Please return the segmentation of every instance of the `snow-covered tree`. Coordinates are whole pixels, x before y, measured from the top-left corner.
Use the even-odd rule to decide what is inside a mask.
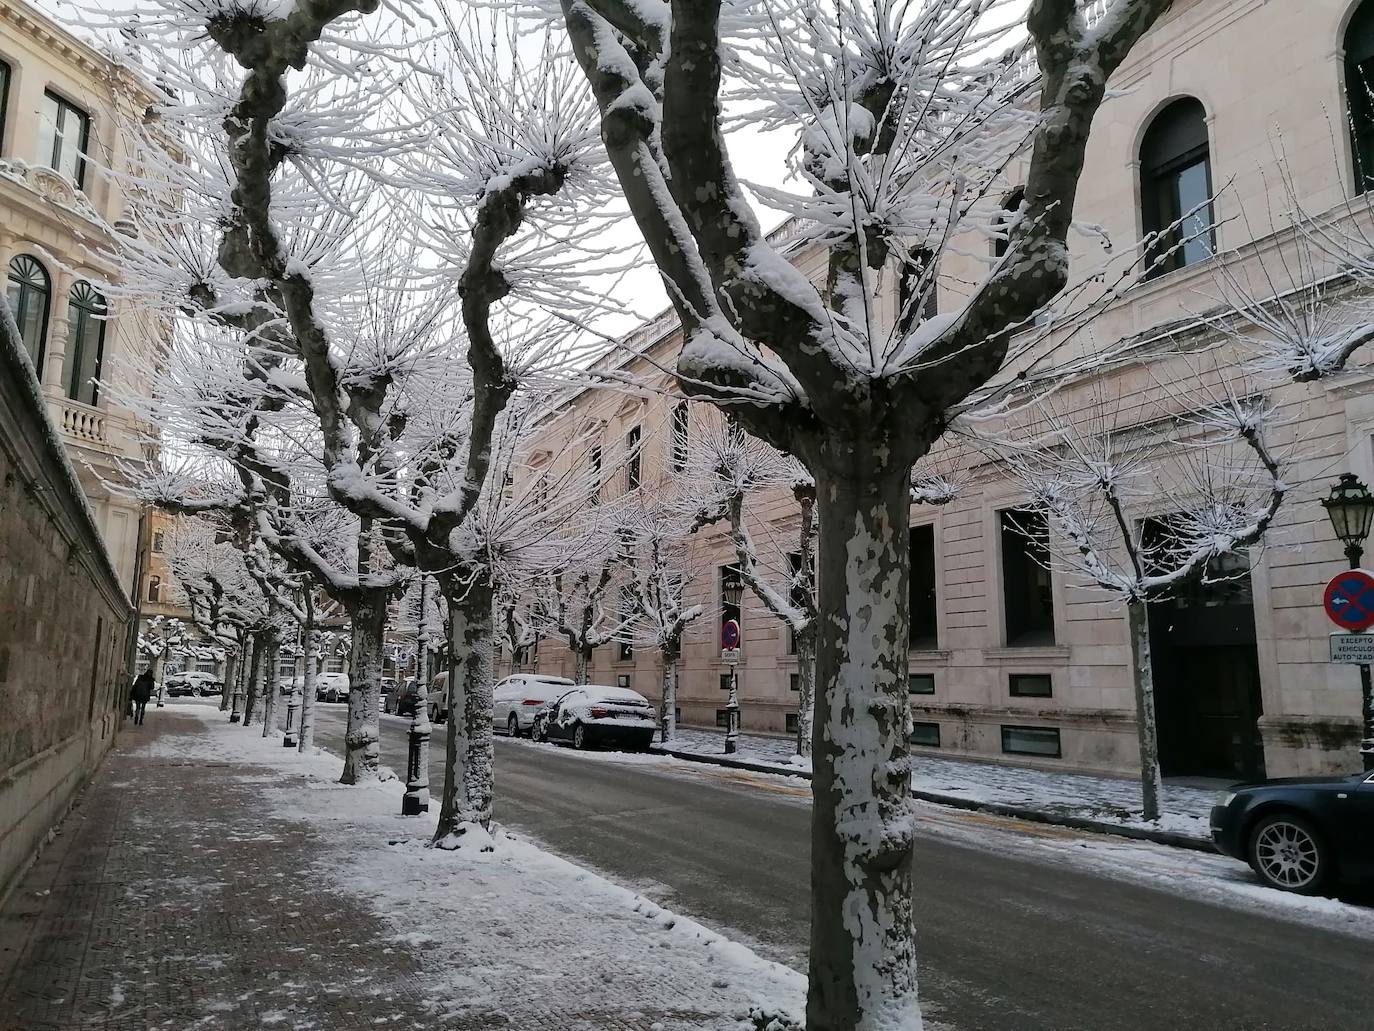
[[[637,505],[624,507],[624,540],[629,555],[623,588],[633,601],[633,622],[621,629],[620,640],[636,645],[643,643],[656,648],[662,668],[660,699],[661,740],[666,743],[675,738],[678,677],[683,637],[688,627],[707,612],[703,604],[688,604],[686,597],[693,584],[692,565],[687,559],[692,525],[689,517],[685,517],[676,499],[641,496]]]
[[[741,579],[766,610],[783,624],[792,639],[797,657],[798,707],[796,754],[806,758],[812,756],[817,613],[816,605],[815,544],[818,532],[815,511],[816,494],[813,480],[796,461],[728,424],[707,428],[688,445],[680,496],[688,501],[696,528],[727,521]],[[771,547],[763,554],[749,525],[748,507],[752,496],[764,491],[790,489],[800,513],[795,537],[785,543],[777,538],[771,526],[764,528]]]
[[[634,217],[666,283],[685,336],[676,371],[685,394],[727,405],[747,431],[802,460],[817,483],[818,555],[817,753],[814,759],[813,878],[808,1023],[814,1029],[919,1027],[911,860],[915,831],[907,745],[907,531],[912,467],[946,431],[948,411],[999,373],[1012,349],[1012,337],[1069,282],[1069,233],[1088,135],[1111,75],[1171,0],[1115,0],[1086,17],[1075,0],[1032,0],[1023,21],[998,34],[1008,9],[994,0],[934,0],[924,3],[734,5],[643,0],[560,0],[563,22],[602,112],[603,138]],[[828,249],[827,281],[818,287],[768,243],[726,151],[722,83],[740,81],[741,116],[764,128],[795,130],[792,170],[808,187],[804,195],[755,190],[799,217],[802,237]],[[949,315],[918,317],[936,283],[941,256],[963,233],[987,238],[1010,182],[1002,175],[1015,153],[1027,153],[1023,202],[1014,219],[999,222],[1007,247]],[[1004,51],[1023,27],[1039,63],[1039,80],[1028,84]],[[897,319],[882,316],[896,278],[906,283]]]
[[[1040,544],[1082,584],[1107,592],[1126,608],[1139,744],[1144,819],[1159,820],[1162,795],[1148,605],[1176,597],[1193,585],[1228,576],[1223,560],[1245,553],[1267,533],[1287,493],[1282,462],[1266,438],[1276,413],[1264,397],[1243,395],[1223,381],[1205,398],[1196,385],[1186,397],[1170,399],[1178,410],[1143,413],[1098,398],[1083,412],[1067,413],[1049,404],[1036,405],[1032,423],[1021,424],[1002,449],[1033,509],[1045,515],[1051,533]],[[1190,383],[1206,382],[1201,374],[1187,376]]]

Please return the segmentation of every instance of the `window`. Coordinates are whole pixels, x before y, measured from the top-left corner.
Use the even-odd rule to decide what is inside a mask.
[[[596,505],[600,503],[602,467],[602,448],[598,445],[594,445],[589,450],[589,468],[590,472],[589,495],[590,504]]]
[[[616,680],[616,687],[624,689],[631,689],[632,685],[632,679],[630,674],[618,674]]]
[[[1204,108],[1196,98],[1184,97],[1169,104],[1156,116],[1143,138],[1140,159],[1144,233],[1160,235],[1146,253],[1146,273],[1147,279],[1209,258],[1215,249],[1213,213],[1210,202],[1212,188],[1207,128]]]
[[[675,405],[672,416],[671,445],[672,449],[671,462],[672,471],[679,472],[686,468],[688,453],[689,431],[690,427],[688,402],[682,401]]]
[[[911,526],[909,533],[910,574],[909,579],[909,645],[915,649],[935,649],[938,645],[934,526]]]
[[[1031,755],[1058,758],[1062,756],[1059,729],[1053,728],[1002,725],[1001,731],[1003,753]]]
[[[998,217],[996,228],[999,233],[1008,234],[1025,199],[1024,189],[1019,187],[1006,197],[1003,203],[1003,213]],[[994,241],[994,256],[1001,257],[1006,254],[1010,242],[1006,235],[996,237]]]
[[[629,431],[626,438],[626,449],[627,457],[626,470],[628,491],[633,491],[639,489],[641,482],[641,426],[634,426]]]
[[[789,690],[794,693],[799,693],[799,674],[795,673],[791,673],[789,676]]]
[[[69,351],[67,362],[70,373],[68,385],[68,397],[90,405],[96,405],[98,390],[95,380],[100,376],[106,325],[108,311],[103,297],[83,280],[72,288],[69,303]]]
[[[1011,646],[1053,645],[1055,639],[1048,542],[1048,526],[1044,515],[1035,511],[1011,510],[1000,513],[1003,585],[1007,644]]]
[[[799,714],[791,712],[785,714],[785,732],[791,734],[797,734],[799,727]]]
[[[725,709],[717,709],[715,713],[715,725],[720,728],[729,728],[729,711]]]
[[[153,575],[149,577],[147,589],[147,601],[151,603],[160,603],[161,581],[160,576]]]
[[[51,282],[42,265],[30,255],[18,255],[12,259],[9,265],[7,285],[7,300],[28,354],[40,381],[43,376],[42,364],[44,359],[51,294]]]
[[[674,706],[674,723],[681,723],[681,710],[680,706]]]
[[[935,695],[935,678],[933,674],[921,673],[908,673],[908,689],[909,695]]]
[[[10,64],[0,60],[0,147],[3,147],[6,124],[6,116],[8,109],[10,79],[12,75]]]
[[[719,674],[719,686],[722,691],[729,691],[731,684],[731,674]]]
[[[164,549],[165,537],[163,531],[154,531],[152,538],[152,551],[155,553],[162,553]]]
[[[40,120],[38,160],[73,182],[79,188],[84,189],[86,169],[85,155],[89,144],[90,116],[69,102],[50,92],[45,92]]]
[[[916,249],[911,252],[909,260],[903,264],[900,274],[898,293],[899,310],[898,315],[898,327],[904,335],[916,325],[938,314],[938,303],[937,288],[934,274],[929,271],[934,260],[934,254],[929,249]]]
[[[908,740],[911,745],[937,748],[941,747],[940,724],[935,722],[913,722]]]
[[[1365,1],[1355,13],[1346,32],[1344,43],[1345,59],[1345,85],[1352,142],[1354,183],[1357,194],[1368,192],[1374,185],[1374,2]]]
[[[1046,698],[1052,697],[1052,677],[1047,674],[1011,674],[1009,678],[1009,689],[1012,697]]]

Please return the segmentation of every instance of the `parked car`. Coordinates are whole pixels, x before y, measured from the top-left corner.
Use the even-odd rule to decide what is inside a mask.
[[[384,695],[383,702],[383,712],[403,716],[414,716],[418,703],[418,679],[409,677],[398,689],[394,689]]]
[[[1374,882],[1374,772],[1348,775],[1278,779],[1234,786],[1210,812],[1211,836],[1221,852],[1249,863],[1261,880],[1269,886],[1303,894],[1316,894],[1337,880]]]
[[[192,694],[202,696],[222,693],[222,686],[214,673],[207,671],[188,671],[181,675],[191,689]]]
[[[493,693],[493,729],[517,737],[532,731],[535,713],[575,684],[568,678],[531,674],[514,674],[496,683]]]
[[[316,700],[331,702],[347,701],[351,685],[349,675],[344,673],[331,672],[320,674],[317,679],[316,688]]]
[[[599,744],[620,745],[644,752],[650,747],[657,724],[655,710],[648,700],[633,690],[597,685],[583,685],[562,693],[553,701],[540,708],[534,718],[532,736],[539,741],[567,741],[580,750]]]
[[[189,674],[182,672],[170,673],[164,676],[163,689],[167,697],[175,697],[194,696],[196,692],[194,685],[188,678]]]
[[[445,670],[434,677],[428,690],[428,698],[429,718],[432,723],[444,722],[448,717],[448,707],[447,688],[448,674]]]

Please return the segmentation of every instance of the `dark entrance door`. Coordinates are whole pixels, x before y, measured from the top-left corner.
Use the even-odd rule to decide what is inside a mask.
[[[1253,606],[1249,574],[1242,562],[1223,579],[1189,588],[1182,597],[1150,605],[1149,621],[1156,696],[1161,769],[1165,775],[1255,778],[1264,776],[1263,748],[1256,723],[1262,714]]]

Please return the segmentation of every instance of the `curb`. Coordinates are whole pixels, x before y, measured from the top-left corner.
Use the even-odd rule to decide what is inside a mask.
[[[1217,855],[1217,850],[1210,840],[1174,832],[1118,824],[1010,804],[969,799],[959,796],[913,789],[912,796],[921,801],[967,811],[979,811],[1038,823],[1139,840],[1150,841],[1168,846]],[[761,773],[812,779],[811,772],[800,769],[790,770],[779,765],[690,752],[654,745],[651,751],[683,760]]]

